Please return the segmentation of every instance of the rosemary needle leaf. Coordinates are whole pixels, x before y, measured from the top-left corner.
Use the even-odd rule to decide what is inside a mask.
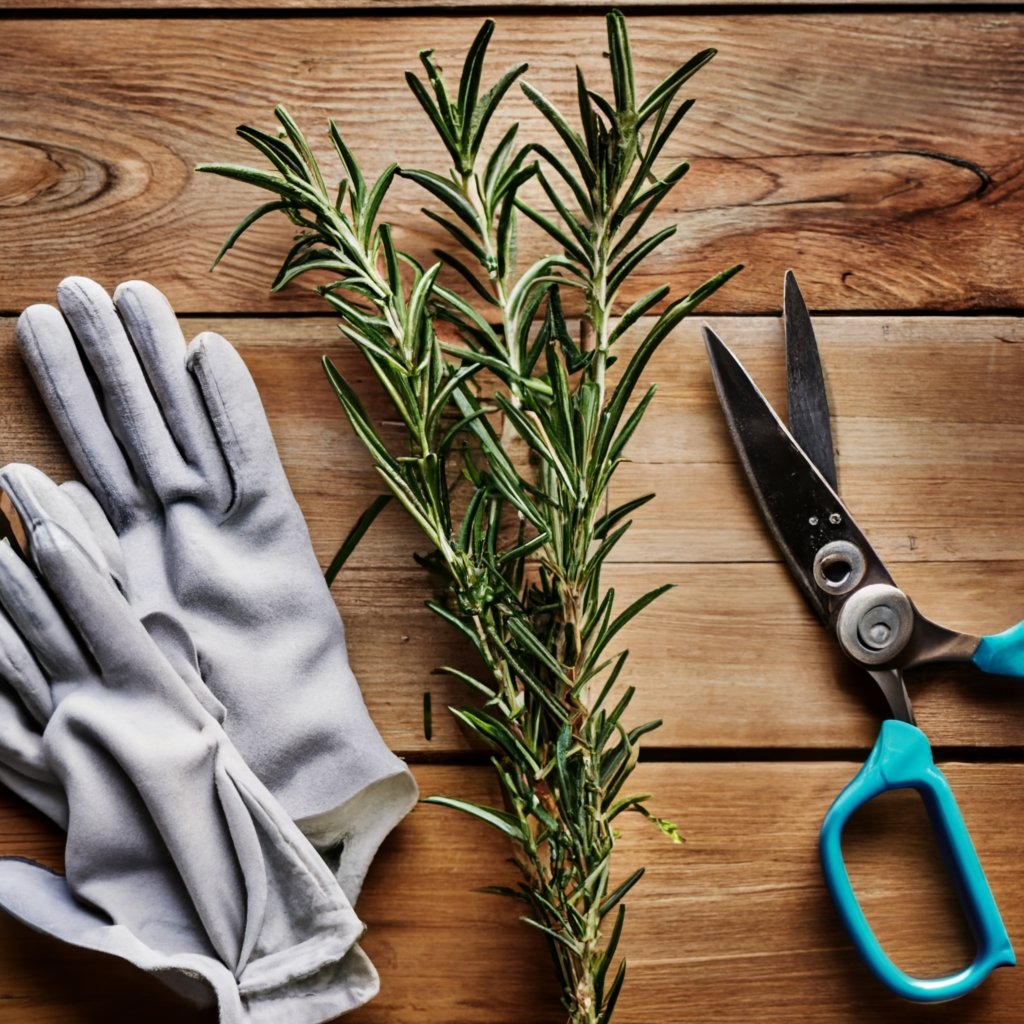
[[[583,140],[568,124],[560,113],[541,92],[524,82],[521,86],[524,92],[553,127],[568,149],[588,187],[594,188],[597,178],[597,171],[590,158]]]
[[[624,18],[620,11],[612,11],[607,18],[607,23],[612,82],[614,90],[616,111],[622,113],[634,112],[635,108],[634,77],[631,54]]]
[[[467,54],[460,79],[458,98],[458,108],[463,111],[474,109],[477,102],[484,60],[489,43],[496,25],[492,19],[486,19],[477,34]]]
[[[300,157],[282,140],[257,128],[242,124],[236,130],[237,136],[252,145],[265,156],[282,173],[290,171],[301,174],[304,169]]]
[[[527,63],[522,63],[503,74],[481,99],[473,110],[470,125],[470,137],[467,151],[474,155],[478,152],[491,118],[510,87],[528,68]]]
[[[441,796],[431,796],[426,798],[422,802],[454,809],[480,820],[502,832],[513,839],[520,840],[525,839],[521,824],[515,816],[494,808],[451,797]]]
[[[615,908],[625,896],[640,880],[643,876],[645,872],[645,868],[640,868],[635,871],[611,893],[601,905],[599,911],[601,917],[606,916],[609,911]]]
[[[590,247],[590,239],[585,228],[575,216],[571,213],[543,174],[539,174],[538,179],[544,191],[555,208],[563,222],[570,230],[584,252]]]
[[[570,936],[563,932],[557,931],[543,923],[529,917],[524,916],[520,918],[521,921],[543,932],[557,942],[564,945],[577,957],[581,955],[582,951],[581,944],[573,940]]]
[[[670,102],[681,86],[714,57],[718,51],[713,48],[709,48],[700,52],[678,68],[656,86],[640,105],[638,112],[638,127],[642,126],[651,115],[662,105]]]
[[[473,690],[485,696],[489,699],[495,697],[495,692],[488,686],[468,673],[450,666],[444,666],[434,671],[439,674],[449,675],[459,680],[468,686]]]
[[[235,244],[248,228],[258,220],[270,213],[285,209],[287,205],[285,201],[277,200],[260,205],[247,215],[231,233],[216,255],[210,269],[215,269],[228,251],[232,249]],[[206,166],[200,165],[196,170],[207,170]]]
[[[438,224],[454,238],[458,244],[472,255],[482,264],[487,264],[488,256],[479,242],[472,238],[458,225],[446,218],[424,207],[421,212],[429,219]]]
[[[487,160],[482,181],[484,194],[489,194],[493,192],[495,183],[508,165],[509,158],[513,151],[519,129],[519,123],[513,123],[507,130]]]
[[[604,1009],[598,1020],[598,1024],[609,1024],[625,979],[626,969],[626,960],[621,960],[615,978],[605,997]]]
[[[628,276],[644,259],[666,240],[674,235],[677,229],[676,225],[669,225],[654,235],[649,237],[627,253],[611,268],[608,279],[608,288],[611,294],[615,294]]]
[[[669,294],[670,288],[666,285],[655,289],[638,299],[623,313],[615,327],[611,332],[609,344],[613,344],[642,317]]]
[[[459,149],[458,140],[452,130],[453,126],[433,100],[430,93],[413,72],[406,72],[405,78],[409,87],[427,115],[449,153],[456,162],[460,162],[461,156]]]
[[[519,890],[508,886],[482,886],[474,889],[474,891],[480,893],[497,895],[514,899],[523,902],[529,902],[529,897]]]
[[[362,206],[365,193],[365,181],[358,163],[347,145],[344,141],[335,122],[332,118],[328,123],[328,134],[336,151],[341,159],[350,184],[354,191],[357,206]]]
[[[479,226],[476,212],[468,200],[450,181],[439,175],[429,171],[403,168],[398,174],[403,177],[416,182],[445,204],[473,230],[477,231]]]
[[[301,201],[302,195],[295,185],[281,177],[266,172],[251,168],[233,165],[211,164],[198,165],[197,170],[218,175],[240,181],[284,196],[295,201]]]
[[[444,250],[436,249],[432,252],[441,262],[459,274],[485,302],[491,305],[497,305],[497,301],[486,286],[470,268],[461,259]]]
[[[519,211],[524,213],[547,233],[563,250],[570,257],[588,270],[593,269],[586,253],[564,232],[553,222],[522,201],[516,199],[515,204]]]
[[[501,749],[512,758],[513,762],[520,762],[527,766],[534,773],[540,773],[540,767],[531,751],[513,732],[510,728],[495,717],[482,712],[465,709],[451,708],[452,714],[475,733]]]
[[[361,243],[366,250],[370,248],[375,223],[380,207],[398,169],[398,164],[392,163],[380,175],[367,196],[357,198],[357,206],[359,210],[358,225]]]
[[[324,575],[328,588],[332,585],[337,575],[346,562],[348,558],[379,514],[392,500],[392,495],[378,495],[358,519],[339,547],[336,553]]]
[[[573,193],[574,198],[582,211],[582,215],[593,221],[594,212],[590,197],[584,184],[580,183],[560,158],[545,146],[538,143],[532,143],[530,147],[532,151],[542,158],[552,169],[556,171]]]
[[[328,191],[317,161],[302,132],[283,106],[277,106],[275,110],[275,114],[284,129],[296,152],[301,156],[302,168],[308,173],[308,177],[322,196],[327,197]]]
[[[620,902],[616,910],[616,916],[612,931],[606,942],[605,948],[601,955],[594,973],[594,982],[595,998],[599,1006],[604,1004],[604,985],[608,969],[614,957],[622,933],[625,916],[625,905]]]

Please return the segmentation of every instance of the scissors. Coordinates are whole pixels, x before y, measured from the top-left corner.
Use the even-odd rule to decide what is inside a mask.
[[[1016,963],[1012,947],[952,790],[934,761],[928,739],[916,725],[903,678],[904,670],[935,662],[970,662],[983,672],[1024,678],[1024,621],[1002,634],[977,638],[930,622],[897,585],[839,497],[824,377],[810,318],[792,271],[785,276],[784,309],[788,387],[788,429],[725,343],[706,325],[703,332],[716,388],[731,436],[760,510],[803,594],[840,647],[882,690],[890,712],[863,767],[833,802],[821,826],[820,851],[825,881],[850,939],[874,974],[897,995],[919,1002],[935,1002],[960,997],[979,985],[997,967]],[[976,942],[975,960],[963,970],[943,977],[917,978],[904,972],[885,954],[857,901],[842,856],[841,839],[844,826],[856,810],[886,790],[917,789]]]

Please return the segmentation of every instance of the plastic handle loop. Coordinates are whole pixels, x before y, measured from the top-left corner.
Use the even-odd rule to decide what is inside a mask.
[[[1017,677],[1024,677],[1024,621],[1001,633],[982,638],[972,658],[973,663],[985,673]]]
[[[864,766],[834,801],[824,820],[819,841],[825,880],[848,934],[870,969],[888,988],[901,997],[918,1002],[936,1002],[959,998],[976,987],[997,967],[1016,963],[1012,947],[953,793],[941,770],[934,764],[928,738],[914,726],[895,720],[884,721],[876,743]],[[974,961],[958,973],[936,978],[914,978],[898,968],[885,954],[857,901],[842,856],[841,839],[844,826],[857,809],[885,791],[908,788],[919,790],[963,909],[976,939],[977,951]]]

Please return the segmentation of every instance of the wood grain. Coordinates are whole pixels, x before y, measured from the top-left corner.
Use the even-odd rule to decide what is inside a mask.
[[[1024,989],[1024,974],[999,970],[976,993],[956,1003],[924,1008],[896,1000],[872,980],[845,939],[824,889],[817,858],[817,831],[826,806],[857,767],[841,762],[640,765],[636,784],[653,793],[655,809],[680,823],[687,843],[675,847],[645,822],[623,819],[619,872],[645,865],[648,872],[630,900],[623,948],[631,972],[617,1019],[626,1024],[689,1020],[733,1024],[747,1021],[858,1024],[868,1017],[891,1024],[930,1021],[1016,1024]],[[502,839],[445,808],[420,805],[389,839],[376,862],[358,908],[369,928],[363,944],[382,975],[382,993],[374,1002],[346,1018],[356,1024],[420,1024],[425,1020],[457,1024],[556,1024],[560,1019],[538,937],[517,923],[514,905],[471,890],[482,885],[510,882]],[[852,823],[844,846],[852,878],[873,926],[899,964],[924,973],[949,970],[967,962],[972,949],[916,797],[881,800]],[[19,1024],[197,1020],[158,986],[101,957],[70,953],[5,919],[0,922],[0,1015]],[[1024,769],[1019,765],[945,764],[1011,936],[1024,935],[1024,888],[1020,884],[1018,836],[1011,824],[1024,813]],[[59,839],[7,798],[1,812],[0,852],[59,860]],[[486,770],[428,766],[415,770],[422,790],[494,800]]]
[[[712,44],[721,54],[693,83],[699,101],[671,157],[691,157],[695,168],[664,214],[683,228],[635,281],[634,292],[667,280],[680,289],[692,287],[714,270],[743,261],[749,269],[711,302],[718,311],[753,312],[776,308],[781,268],[794,266],[822,309],[1013,310],[1024,305],[1018,246],[1022,208],[1019,98],[1024,88],[1024,14],[997,9],[983,12],[815,13],[635,17],[631,27],[643,88],[650,87],[683,56]],[[44,17],[7,20],[0,35],[0,209],[0,246],[6,265],[0,307],[15,312],[72,269],[110,280],[140,275],[162,281],[178,309],[246,313],[320,308],[303,288],[271,299],[265,291],[288,241],[286,223],[262,225],[213,278],[205,273],[221,241],[260,197],[243,186],[192,173],[198,161],[250,161],[250,151],[231,136],[239,121],[269,126],[273,104],[283,102],[325,153],[320,127],[333,114],[371,171],[394,159],[439,165],[442,155],[401,78],[421,47],[436,45],[442,57],[463,52],[481,20],[476,14],[445,17],[249,18],[95,18],[66,31]],[[571,64],[578,59],[595,82],[601,74],[602,25],[594,13],[564,13],[558,22],[501,14],[490,61],[493,69],[527,58],[531,81],[567,109],[572,102]],[[416,214],[425,197],[403,181],[386,212],[404,226],[402,241],[425,257],[438,238]],[[524,96],[514,94],[506,115],[544,133]]]

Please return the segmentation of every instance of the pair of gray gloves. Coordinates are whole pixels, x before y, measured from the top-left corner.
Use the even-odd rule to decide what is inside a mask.
[[[8,465],[0,479],[24,526],[26,551],[0,544],[0,779],[67,831],[65,877],[17,857],[0,859],[0,906],[33,927],[70,943],[125,958],[200,1003],[214,997],[222,1023],[304,1024],[327,1020],[376,995],[378,975],[356,943],[363,929],[352,907],[378,844],[416,801],[416,788],[407,767],[388,750],[371,721],[348,663],[343,628],[285,476],[253,381],[236,351],[220,336],[205,332],[187,346],[168,301],[149,284],[129,281],[110,296],[87,278],[68,278],[58,288],[58,306],[31,306],[18,321],[18,342],[46,405],[85,483],[56,484],[28,465]]]

